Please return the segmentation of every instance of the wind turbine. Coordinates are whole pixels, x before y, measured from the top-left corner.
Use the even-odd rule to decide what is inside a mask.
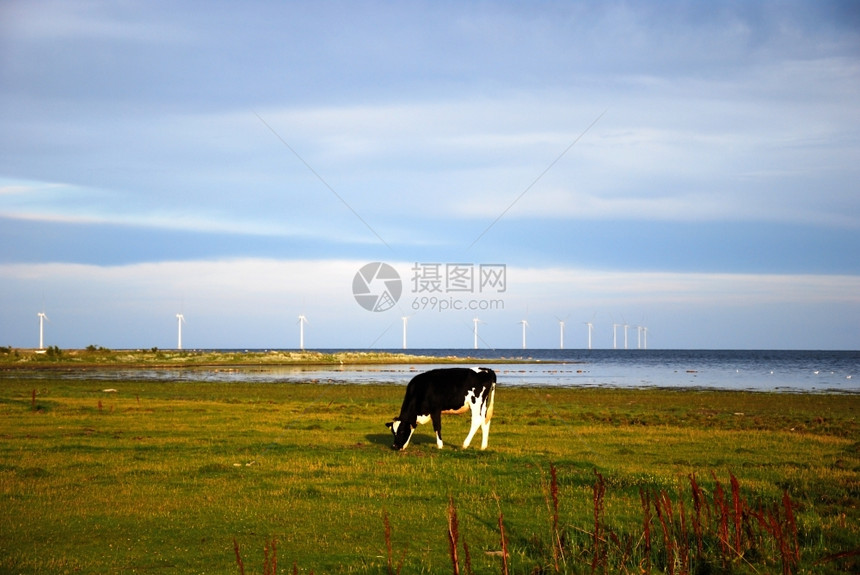
[[[525,319],[518,322],[522,324],[522,348],[526,350],[526,331],[528,324],[528,323]]]
[[[637,349],[641,349],[642,337],[642,331],[643,327],[641,326],[636,326],[637,330]]]
[[[619,324],[613,323],[613,349],[617,349],[617,334],[616,329],[622,324]]]
[[[474,344],[474,349],[478,349],[478,324],[480,323],[484,323],[476,317],[476,318],[473,319],[473,324],[474,324],[473,328]]]
[[[564,333],[566,321],[570,314],[568,314],[565,318],[561,318],[557,316],[555,316],[559,323],[560,327],[560,345],[559,349],[564,349]]]
[[[627,324],[623,324],[624,330],[624,350],[628,349],[628,329],[629,325]]]
[[[409,317],[410,316],[404,316],[400,319],[402,319],[403,325],[403,341],[402,346],[404,350],[407,349],[407,325]]]
[[[178,325],[178,344],[177,349],[182,351],[182,325],[185,321],[182,313],[176,314]]]
[[[44,312],[39,312],[38,314],[40,327],[39,340],[39,348],[40,350],[44,349],[44,321],[48,319]]]
[[[643,349],[647,349],[647,335],[648,329],[647,327],[643,327]]]
[[[298,323],[300,327],[300,350],[304,351],[304,324],[307,323],[307,318],[303,315],[298,315]]]
[[[593,323],[591,322],[585,322],[585,325],[587,325],[588,331],[588,349],[591,350],[592,348],[592,337]]]

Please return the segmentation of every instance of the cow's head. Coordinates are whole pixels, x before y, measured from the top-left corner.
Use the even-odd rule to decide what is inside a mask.
[[[386,426],[390,428],[394,437],[394,442],[391,449],[399,450],[403,450],[408,444],[415,429],[416,425],[410,425],[400,420],[399,417],[395,417],[393,421],[386,423]]]

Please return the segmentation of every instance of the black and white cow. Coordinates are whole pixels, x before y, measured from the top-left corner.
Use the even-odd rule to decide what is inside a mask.
[[[406,448],[417,425],[432,420],[438,449],[443,447],[441,432],[441,413],[459,414],[471,411],[471,427],[462,447],[467,448],[480,426],[482,433],[482,442],[481,449],[486,449],[488,442],[488,435],[493,409],[496,375],[492,369],[482,368],[456,368],[436,369],[416,375],[408,384],[399,416],[387,424],[394,436],[393,449],[401,450]]]

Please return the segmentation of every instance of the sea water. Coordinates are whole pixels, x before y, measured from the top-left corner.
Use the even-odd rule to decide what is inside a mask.
[[[533,386],[645,388],[691,388],[764,391],[860,393],[860,351],[840,351],[660,350],[563,350],[541,349],[530,350],[434,349],[378,350],[317,350],[326,353],[353,351],[389,352],[440,358],[468,358],[468,365],[480,365],[485,362],[496,371],[499,385]],[[275,383],[284,382],[306,383],[317,382],[352,384],[378,383],[405,384],[417,373],[438,367],[452,367],[441,363],[322,366],[245,366],[233,368],[211,367],[141,369],[111,368],[33,371],[15,370],[0,373],[0,378],[60,378],[108,381],[135,380],[206,381]]]

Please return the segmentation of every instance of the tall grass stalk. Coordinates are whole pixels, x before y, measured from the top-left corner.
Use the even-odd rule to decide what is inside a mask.
[[[449,496],[447,511],[448,525],[447,531],[449,546],[449,551],[454,575],[459,575],[460,571],[458,554],[459,538],[459,522],[457,516],[456,508],[454,504],[453,498]]]
[[[669,575],[674,575],[676,562],[676,547],[672,522],[672,512],[671,503],[665,491],[662,491],[659,495],[655,495],[654,501],[656,514],[660,525],[662,529],[665,554],[666,569]]]
[[[277,575],[277,544],[276,539],[272,538],[271,542],[267,542],[264,548],[264,556],[263,575]]]
[[[650,492],[640,487],[639,491],[643,517],[642,527],[643,531],[644,555],[643,559],[640,563],[640,567],[644,564],[643,573],[651,573],[651,555],[652,551],[651,530],[651,499]]]
[[[467,575],[473,575],[471,554],[469,547],[464,537],[463,541],[464,561],[465,562],[466,572]]]
[[[245,575],[244,565],[237,540],[236,540],[234,536],[233,541],[233,547],[235,558],[239,571],[239,575]]]
[[[715,482],[713,507],[718,516],[719,523],[717,528],[718,538],[721,550],[721,556],[725,559],[731,556],[731,547],[729,541],[729,531],[728,527],[729,515],[729,510],[724,490],[714,471],[711,472]]]
[[[690,548],[688,534],[688,530],[684,499],[679,496],[678,501],[679,531],[678,535],[679,555],[680,573],[683,575],[688,575],[689,571],[690,559],[689,554]]]
[[[559,496],[557,470],[554,464],[550,462],[550,483],[548,493],[545,492],[547,500],[547,506],[550,512],[551,531],[550,534],[552,544],[553,564],[556,573],[561,572],[561,567],[560,562],[564,562],[564,543],[559,526]]]
[[[510,575],[508,540],[505,528],[504,519],[499,496],[494,491],[493,496],[496,502],[498,510],[498,525],[501,551],[502,569],[502,575]]]
[[[703,492],[697,481],[694,473],[690,473],[688,476],[690,483],[694,510],[693,527],[696,545],[696,555],[697,559],[701,559],[704,555],[703,530],[703,509],[707,509],[707,502]]]
[[[594,472],[596,479],[592,491],[592,496],[594,527],[592,541],[592,551],[591,574],[595,573],[597,569],[602,567],[605,572],[607,560],[605,546],[603,543],[603,537],[601,527],[601,519],[604,507],[605,490],[606,490],[604,477],[595,468]]]
[[[743,546],[742,538],[743,518],[743,504],[741,499],[739,482],[733,473],[730,473],[730,480],[732,496],[732,502],[735,542],[734,549],[739,553]]]
[[[502,571],[503,575],[509,575],[509,561],[508,540],[504,525],[504,517],[502,512],[500,510],[498,517],[499,532],[501,545]]]
[[[389,575],[398,575],[401,571],[406,555],[406,549],[404,549],[402,556],[395,569],[393,562],[393,551],[390,521],[388,511],[384,509],[383,514],[384,540],[386,549],[387,571]]]
[[[787,490],[784,490],[782,502],[786,520],[787,527],[792,538],[791,542],[793,546],[792,555],[795,564],[799,564],[801,559],[801,553],[798,538],[798,533],[793,510],[795,506],[791,500],[790,496]]]

